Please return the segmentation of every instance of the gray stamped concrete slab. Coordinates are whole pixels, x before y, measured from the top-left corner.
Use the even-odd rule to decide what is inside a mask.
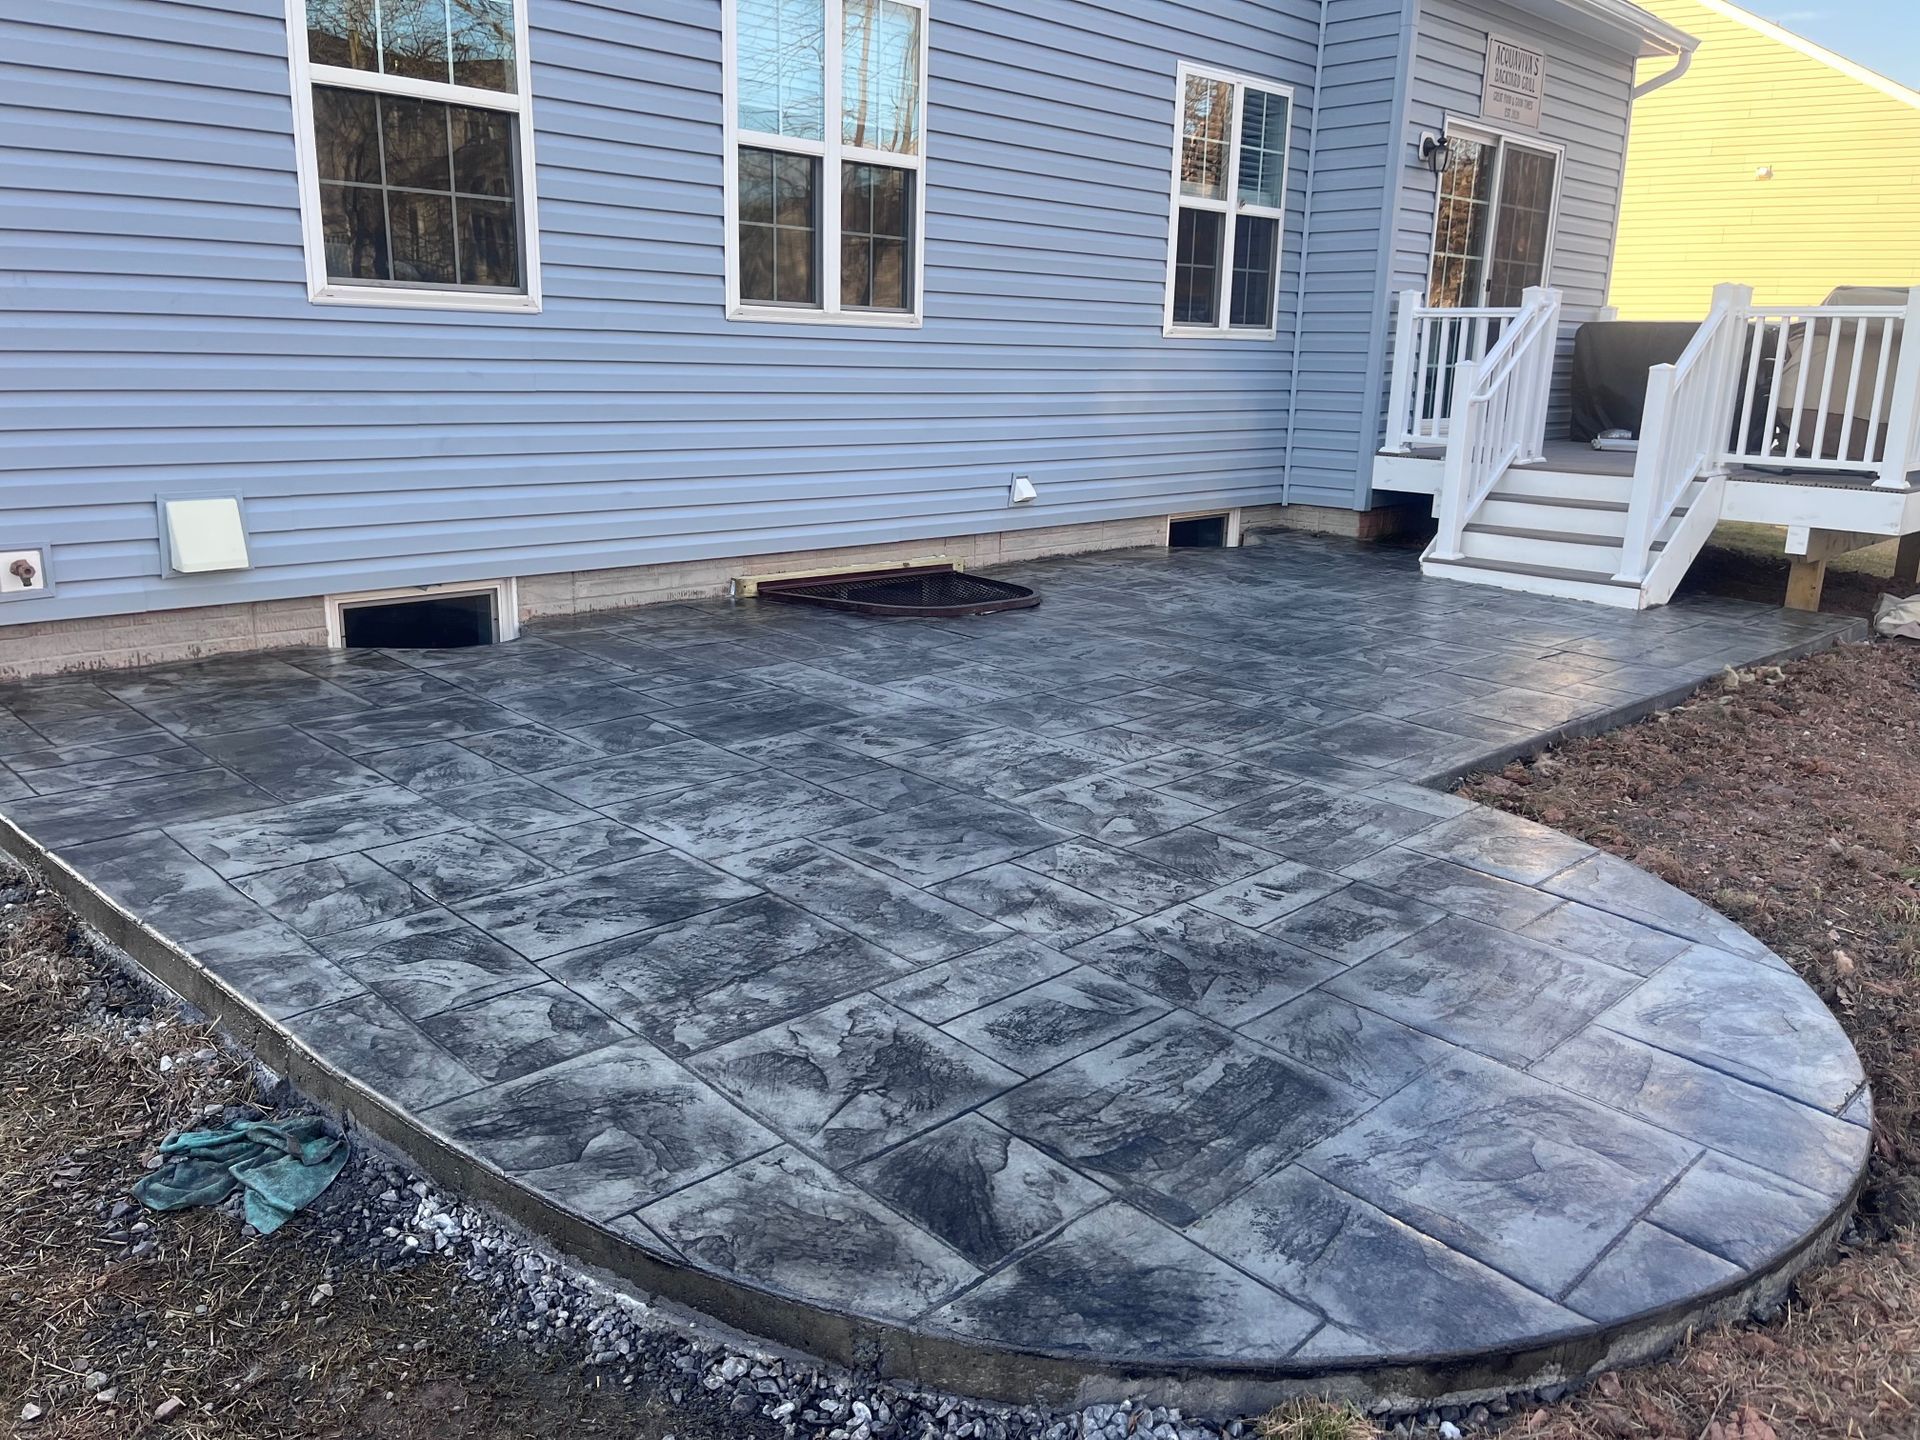
[[[692,1297],[735,1294],[730,1312],[793,1342],[1019,1398],[1093,1377],[1198,1376],[1210,1386],[1466,1354],[1494,1381],[1527,1383],[1501,1359],[1559,1344],[1562,1367],[1791,1261],[1846,1205],[1866,1157],[1870,1108],[1857,1058],[1811,990],[1733,923],[1619,859],[1429,787],[1569,727],[1596,729],[1719,671],[1833,643],[1844,623],[1712,600],[1635,614],[1421,580],[1408,559],[1334,542],[1278,538],[1239,551],[1102,554],[1021,567],[1042,607],[965,622],[887,622],[757,603],[684,603],[534,625],[513,645],[433,652],[292,652],[0,686],[0,813],[313,1050],[544,1205],[601,1228],[597,1255]]]

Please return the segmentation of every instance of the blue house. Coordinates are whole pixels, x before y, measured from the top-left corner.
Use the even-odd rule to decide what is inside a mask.
[[[391,593],[482,592],[507,633],[520,618],[722,592],[739,577],[945,555],[967,564],[1165,540],[1169,516],[1375,534],[1441,497],[1451,408],[1490,404],[1525,433],[1465,477],[1450,515],[1457,570],[1485,497],[1565,431],[1564,375],[1572,330],[1604,305],[1637,61],[1688,55],[1690,39],[1622,0],[1048,0],[160,0],[72,0],[5,19],[5,401],[10,435],[0,457],[0,675],[338,639],[344,609]],[[1649,516],[1643,562],[1685,504]]]

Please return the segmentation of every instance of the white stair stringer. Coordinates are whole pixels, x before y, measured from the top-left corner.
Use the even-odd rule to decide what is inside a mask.
[[[1663,530],[1640,588],[1644,598],[1642,608],[1665,604],[1669,600],[1721,517],[1727,480],[1724,474],[1717,474],[1697,483],[1684,501],[1686,509],[1678,510]]]
[[[1639,582],[1620,576],[1631,480],[1623,476],[1598,476],[1532,466],[1506,471],[1462,530],[1460,556],[1436,559],[1431,545],[1421,559],[1422,574],[1522,592],[1577,599],[1624,608],[1646,608],[1666,603],[1718,520],[1725,481],[1719,476],[1693,481],[1651,544],[1647,574]]]

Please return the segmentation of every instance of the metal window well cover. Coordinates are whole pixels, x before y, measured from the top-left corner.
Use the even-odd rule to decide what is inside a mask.
[[[963,573],[945,565],[762,582],[756,589],[761,598],[789,603],[818,605],[850,612],[881,616],[955,618],[998,611],[1031,608],[1040,604],[1040,596],[1030,588],[1008,582]]]

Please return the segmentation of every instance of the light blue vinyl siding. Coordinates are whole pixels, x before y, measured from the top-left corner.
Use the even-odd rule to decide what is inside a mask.
[[[1419,134],[1440,132],[1449,114],[1469,119],[1479,116],[1488,32],[1535,45],[1546,56],[1540,137],[1565,147],[1565,159],[1548,282],[1563,293],[1561,355],[1548,434],[1564,436],[1567,413],[1565,382],[1574,329],[1595,317],[1605,304],[1624,169],[1634,62],[1625,52],[1609,52],[1532,14],[1522,14],[1492,0],[1421,0],[1421,20],[1413,54],[1413,83],[1405,127],[1390,290],[1426,290],[1437,196],[1437,177],[1417,160]]]
[[[1414,0],[1329,0],[1314,164],[1298,389],[1294,398],[1289,499],[1297,503],[1354,506],[1373,450],[1377,399],[1375,337],[1381,324],[1386,254],[1382,239],[1391,209],[1403,55]]]
[[[531,0],[533,88],[545,310],[516,317],[312,306],[305,295],[282,7],[274,0],[68,0],[0,24],[0,256],[7,335],[0,345],[0,533],[53,544],[58,595],[0,605],[0,623],[323,593],[399,583],[535,574],[1066,524],[1281,499],[1319,5],[1316,0],[1027,4],[932,0],[925,327],[899,331],[730,323],[723,318],[720,0]],[[1293,85],[1297,97],[1278,337],[1269,342],[1162,337],[1175,64],[1182,59]],[[236,575],[161,580],[154,498],[212,492],[243,496],[256,568]],[[1015,471],[1033,476],[1041,503],[1009,511],[1005,487]]]
[[[1570,151],[1552,274],[1577,322],[1603,301],[1619,185],[1632,62],[1486,0],[931,0],[924,327],[910,331],[727,322],[723,315],[721,0],[529,0],[544,312],[512,316],[313,306],[306,295],[280,0],[65,0],[0,19],[0,542],[52,544],[57,595],[0,603],[0,624],[441,581],[532,575],[1042,527],[1277,501],[1361,507],[1382,419],[1390,293],[1424,285],[1435,181],[1417,161],[1418,132],[1477,109],[1486,28],[1539,39],[1547,51],[1546,133]],[[1295,97],[1277,337],[1256,341],[1162,336],[1175,75],[1179,60],[1290,85]],[[255,568],[237,575],[162,578],[154,500],[210,492],[243,497]],[[1016,472],[1040,486],[1038,505],[1009,510],[1005,487]]]

